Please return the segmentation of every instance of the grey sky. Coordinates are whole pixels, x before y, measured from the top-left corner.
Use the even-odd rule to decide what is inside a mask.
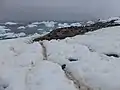
[[[120,1],[118,0],[0,0],[0,11],[3,13],[0,13],[0,19],[18,20],[46,20],[44,19],[53,20],[77,20],[88,19],[92,19],[100,17],[105,18],[111,16],[119,16],[120,14],[119,7],[120,9],[119,3]]]

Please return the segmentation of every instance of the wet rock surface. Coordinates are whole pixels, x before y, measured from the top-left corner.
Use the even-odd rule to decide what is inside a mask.
[[[56,29],[45,35],[41,37],[36,38],[32,41],[37,41],[48,40],[57,39],[55,40],[60,39],[65,39],[67,37],[72,37],[78,35],[82,35],[86,33],[87,32],[93,31],[103,28],[116,26],[120,26],[120,24],[119,23],[115,23],[116,20],[113,20],[105,22],[100,22],[100,21],[93,23],[95,24],[80,26],[81,27],[74,26],[70,27],[60,28]]]

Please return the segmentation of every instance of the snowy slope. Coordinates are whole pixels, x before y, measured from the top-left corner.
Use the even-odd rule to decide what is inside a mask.
[[[83,83],[91,88],[95,90],[120,90],[120,80],[119,82],[120,76],[120,57],[119,59],[120,53],[120,27],[114,27],[110,28],[107,28],[99,30],[94,32],[90,32],[85,35],[79,36],[79,35],[75,37],[71,38],[67,38],[63,40],[57,40],[59,41],[54,40],[47,42],[49,41],[44,41],[44,43],[46,47],[48,58],[49,61],[55,62],[62,65],[63,64],[67,64],[66,69],[73,75],[75,79],[79,81],[79,83]],[[108,56],[105,54],[117,54],[118,56],[119,57]],[[69,61],[71,57],[73,59],[77,61]]]
[[[21,39],[6,40],[0,41],[0,90],[77,90],[72,81],[68,80],[65,75],[60,66],[51,62],[47,61],[43,61],[42,49],[39,43],[35,43],[31,44],[27,43],[28,42],[27,38],[19,38]]]

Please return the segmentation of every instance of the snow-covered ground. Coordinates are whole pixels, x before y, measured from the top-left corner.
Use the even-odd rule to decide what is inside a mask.
[[[28,43],[29,38],[22,38],[10,40],[4,40],[0,41],[0,90],[89,90],[102,90],[120,90],[120,57],[120,26],[116,27],[111,27],[103,29],[98,30],[93,32],[89,32],[84,35],[80,35],[62,40],[54,40],[48,41],[46,40],[42,42],[45,48],[47,49],[45,53],[43,48],[38,42],[32,43]],[[60,66],[64,64],[66,64],[66,66],[63,71]],[[66,76],[66,72],[67,72],[72,76],[71,79]],[[47,60],[42,60],[44,59],[44,55],[46,52],[47,56]],[[76,85],[80,85],[81,87],[80,89],[76,88]],[[113,54],[113,56],[108,56],[108,54]],[[119,57],[114,57],[114,55],[116,55]],[[76,81],[77,83],[74,82]]]
[[[90,32],[85,35],[79,36],[79,35],[75,37],[71,38],[67,38],[63,40],[57,40],[59,41],[54,40],[47,42],[49,41],[44,41],[44,43],[47,48],[46,48],[47,50],[48,60],[57,63],[61,65],[64,64],[68,65],[66,67],[66,69],[70,72],[71,72],[74,77],[81,82],[81,81],[85,83],[84,84],[91,87],[92,89],[97,90],[120,90],[120,80],[119,82],[120,76],[120,57],[119,59],[120,53],[120,27],[111,27],[113,28],[108,28],[99,30],[94,32]],[[112,56],[110,57],[105,54],[115,54],[119,56],[117,57]],[[72,62],[68,60],[72,58],[74,60],[78,60]]]
[[[77,90],[72,81],[66,78],[64,72],[59,65],[53,63],[48,61],[41,61],[43,60],[42,49],[39,43],[28,44],[28,39],[22,38],[19,39],[7,40],[0,41],[0,90]]]

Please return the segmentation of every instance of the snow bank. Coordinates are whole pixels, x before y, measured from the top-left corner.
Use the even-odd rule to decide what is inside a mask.
[[[111,17],[106,21],[116,20],[120,20],[120,17]]]
[[[4,63],[7,63],[9,64],[9,62],[14,63],[14,65],[15,65],[19,64],[24,66],[25,62],[28,63],[30,63],[29,59],[30,60],[34,61],[34,57],[35,58],[39,59],[41,56],[41,48],[39,44],[40,43],[27,44],[26,41],[27,43],[27,39],[21,38],[17,39],[7,40],[1,40],[0,43],[1,54],[2,53],[0,56],[0,60],[3,60],[3,63],[5,59],[5,61],[8,61]],[[5,56],[7,55],[8,57]]]
[[[44,24],[46,27],[54,27],[57,22],[51,21],[44,21],[40,23]]]
[[[8,29],[4,26],[0,26],[0,33],[6,33],[6,31],[10,31],[12,30]]]
[[[1,29],[7,28],[4,26],[0,26],[0,30]]]
[[[119,48],[120,42],[119,43],[120,37],[120,28],[119,26],[117,27],[111,27],[99,30],[94,32],[90,32],[84,35],[80,36],[81,35],[71,38],[67,38],[63,40],[57,40],[59,41],[54,40],[47,42],[49,41],[44,41],[44,43],[47,48],[47,50],[48,60],[62,65],[65,64],[67,65],[66,69],[74,76],[76,80],[78,80],[80,84],[87,86],[93,89],[94,90],[119,90],[120,88],[120,80],[119,82],[120,76],[120,69],[119,71],[120,65],[120,59],[119,57],[117,58],[113,56],[110,57],[105,54],[118,54],[116,55],[120,56],[120,46]],[[69,58],[72,58],[78,60],[76,61],[69,61]]]
[[[25,29],[27,27],[23,26],[21,26],[16,29]]]
[[[6,33],[4,34],[0,34],[0,37],[15,37],[14,33]]]
[[[40,29],[36,29],[39,31],[43,31],[45,29],[38,28]]]
[[[62,23],[64,24],[60,23],[58,24],[58,28],[69,27],[71,26],[67,23]]]
[[[64,72],[59,65],[46,61],[43,61],[39,63],[33,68],[34,69],[30,72],[32,73],[28,75],[28,79],[30,84],[29,83],[29,88],[32,88],[29,90],[39,90],[37,89],[42,90],[77,90],[74,85],[72,81],[68,80],[65,75]]]
[[[1,78],[6,81],[10,85],[7,88],[7,90],[27,90],[26,87],[27,87],[26,84],[27,83],[26,81],[26,77],[28,70],[29,72],[29,68],[34,62],[34,64],[38,62],[39,60],[40,62],[40,57],[42,60],[41,48],[39,44],[40,43],[27,44],[25,39],[17,39],[13,40],[15,39],[12,40],[0,41],[0,51],[1,49],[0,54],[0,78]]]
[[[37,25],[31,24],[30,23],[27,27],[31,28],[36,27],[37,27]]]
[[[27,35],[23,32],[21,32],[17,34],[16,33],[17,37],[22,37]]]
[[[23,32],[15,34],[17,33],[11,33],[13,32],[9,33],[0,34],[0,37],[9,38],[14,38],[23,37],[27,35]]]
[[[93,21],[89,21],[85,23],[88,25],[90,25],[96,23]]]
[[[99,22],[104,22],[102,23],[108,22],[114,20],[116,21],[114,22],[119,24],[120,20],[120,17],[111,17],[107,19],[100,19]]]
[[[28,44],[27,38],[18,38],[20,39],[4,40],[0,41],[0,90],[77,90],[72,81],[67,79],[64,73],[64,72],[59,65],[48,61],[43,61],[42,49],[39,43],[34,43]]]
[[[106,23],[108,21],[104,19],[99,19],[98,22],[101,22]]]
[[[5,25],[16,25],[18,23],[10,22],[6,22]]]
[[[119,48],[120,41],[119,43],[120,37],[119,38],[120,32],[120,26],[116,27],[111,27],[102,29],[94,32],[95,33],[90,32],[85,35],[76,37],[73,38],[76,40],[72,40],[69,42],[76,42],[80,43],[84,45],[86,45],[93,49],[93,50],[98,52],[101,53],[114,53],[120,55],[120,46]],[[79,40],[77,39],[82,38]]]
[[[31,24],[37,25],[41,24],[41,22],[34,22]]]
[[[51,21],[43,21],[41,22],[34,22],[31,24],[35,25],[44,24],[45,26],[51,28],[49,27],[53,28],[57,22]]]
[[[69,26],[78,26],[78,27],[82,25],[79,23],[73,23]]]

